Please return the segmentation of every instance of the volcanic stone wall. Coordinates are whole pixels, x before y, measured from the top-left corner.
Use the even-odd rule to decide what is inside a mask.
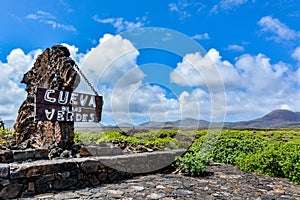
[[[158,152],[108,156],[76,158],[48,160],[38,160],[30,162],[24,162],[0,163],[0,199],[6,199],[24,197],[32,197],[38,194],[45,193],[54,193],[58,191],[69,190],[75,190],[81,188],[98,185],[104,183],[108,183],[127,178],[147,172],[153,172],[169,165],[174,161],[175,157],[181,155],[184,151],[166,151],[162,152]],[[35,155],[42,153],[40,152]]]

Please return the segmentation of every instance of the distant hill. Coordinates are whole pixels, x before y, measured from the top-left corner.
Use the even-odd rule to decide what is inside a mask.
[[[139,127],[144,128],[176,128],[180,127],[189,128],[206,128],[209,126],[209,122],[204,120],[198,120],[190,118],[186,118],[186,119],[174,121],[172,122],[156,122],[152,121],[139,125]]]
[[[162,122],[150,121],[139,125],[138,127],[143,128],[162,128],[173,127],[172,121],[171,123],[169,122]]]
[[[279,109],[281,110],[275,110],[264,116],[260,119],[266,122],[275,123],[298,122],[300,121],[300,113],[298,112],[293,112],[289,110]]]
[[[299,112],[295,112],[288,110],[282,109],[278,109],[280,110],[275,110],[260,118],[252,120],[247,121],[226,123],[223,125],[227,128],[289,128],[300,127],[300,114]]]
[[[186,127],[207,127],[209,124],[209,122],[204,120],[198,120],[190,118],[185,118],[187,119],[179,120],[173,123],[174,125]]]
[[[231,129],[240,128],[289,128],[300,127],[300,112],[295,112],[288,110],[281,109],[279,110],[275,110],[260,118],[252,120],[247,121],[235,122],[224,122],[224,128],[233,128]],[[145,128],[180,128],[178,127],[187,128],[194,128],[207,129],[211,125],[208,121],[202,120],[198,120],[190,118],[185,119],[172,122],[148,122],[140,125],[140,127]],[[222,123],[213,123],[217,125]]]

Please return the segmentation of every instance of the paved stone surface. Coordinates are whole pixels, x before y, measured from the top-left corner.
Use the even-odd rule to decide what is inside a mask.
[[[194,178],[176,174],[155,174],[136,177],[111,184],[103,184],[97,187],[83,189],[72,191],[66,191],[54,194],[55,193],[38,194],[34,199],[122,199],[127,200],[144,199],[160,199],[164,200],[181,199],[218,199],[243,200],[247,199],[266,200],[278,199],[289,200],[291,199],[300,200],[300,186],[291,183],[285,179],[273,178],[252,173],[242,172],[232,165],[220,164],[215,163],[208,167],[206,176]]]

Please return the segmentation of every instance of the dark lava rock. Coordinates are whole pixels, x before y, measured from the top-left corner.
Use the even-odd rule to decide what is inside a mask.
[[[28,140],[31,147],[36,148],[42,147],[46,145],[53,144],[64,149],[70,148],[74,142],[74,122],[42,121],[35,121],[34,116],[34,110],[35,106],[34,102],[36,87],[69,91],[71,92],[76,89],[80,81],[80,76],[74,68],[75,62],[69,57],[70,53],[68,49],[61,45],[54,45],[51,49],[47,48],[42,54],[38,56],[32,68],[26,73],[25,73],[21,83],[26,84],[27,97],[19,109],[18,114],[14,128],[15,132],[19,133],[17,140],[17,144],[22,144]],[[26,145],[20,147],[23,148],[27,148]]]

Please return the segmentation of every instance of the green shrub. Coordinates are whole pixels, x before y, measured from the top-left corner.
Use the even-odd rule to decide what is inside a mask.
[[[216,142],[214,147],[210,153],[210,157],[212,161],[230,164],[235,164],[236,161],[239,156],[244,155],[248,155],[253,153],[264,148],[266,145],[266,139],[265,139],[261,136],[248,131],[224,131]]]
[[[238,168],[245,171],[254,172],[276,177],[283,177],[287,178],[295,183],[300,184],[300,142],[291,141],[286,143],[280,142],[276,142],[269,145],[264,149],[257,152],[251,155],[244,155],[238,158],[237,163]]]
[[[210,148],[218,137],[218,135],[213,133],[212,134],[208,134],[200,136],[200,138],[196,139],[190,147],[188,152],[184,154],[184,155],[180,157],[176,157],[175,166],[179,172],[191,176],[199,176],[203,174],[205,172],[207,164],[209,163],[209,159],[208,154],[210,150]]]
[[[206,168],[206,166],[208,163],[207,157],[202,157],[199,152],[187,152],[181,157],[176,157],[175,167],[176,167],[178,171],[184,174],[192,176],[197,176],[201,175],[205,172]]]

